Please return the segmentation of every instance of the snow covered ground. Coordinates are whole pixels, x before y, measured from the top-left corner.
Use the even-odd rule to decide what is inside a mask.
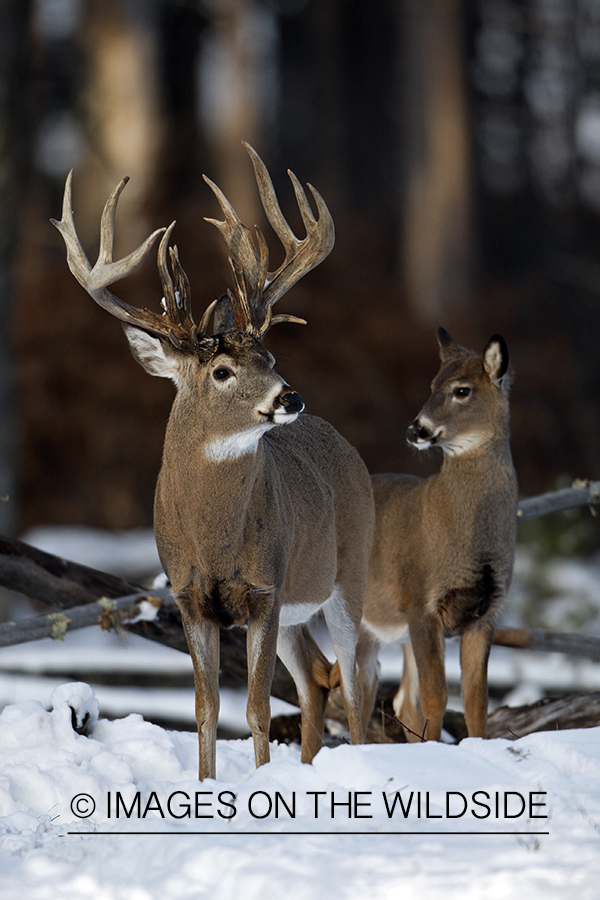
[[[255,770],[251,740],[218,742],[217,781],[197,782],[197,745],[194,733],[170,731],[144,721],[141,714],[158,715],[163,721],[193,719],[193,692],[188,689],[141,690],[64,684],[64,671],[118,669],[190,672],[189,657],[129,636],[125,640],[92,629],[68,636],[64,644],[48,641],[2,650],[0,662],[0,802],[0,897],[4,900],[178,900],[189,898],[280,900],[415,898],[419,900],[502,900],[524,895],[530,900],[600,898],[600,728],[537,734],[514,741],[469,739],[456,746],[442,744],[346,746],[322,750],[310,767],[299,763],[299,748],[273,745],[271,764]],[[491,683],[514,689],[514,703],[536,699],[545,688],[600,688],[600,665],[494,648],[490,666]],[[241,719],[246,697],[223,691],[223,720],[227,725]],[[47,549],[110,570],[102,551],[96,559],[55,546]],[[393,650],[384,655],[384,673],[398,676],[400,654]],[[448,669],[451,680],[459,673],[456,646],[449,644]],[[88,712],[91,716],[85,737],[72,729]],[[580,571],[559,588],[567,597],[570,584],[585,582]]]
[[[600,880],[600,728],[538,734],[516,741],[468,739],[456,747],[442,744],[345,746],[320,751],[313,765],[301,765],[297,747],[272,746],[272,762],[256,771],[250,740],[218,742],[218,780],[199,783],[196,779],[197,749],[194,734],[165,731],[134,714],[116,721],[96,720],[87,737],[74,733],[71,706],[78,720],[97,713],[97,701],[89,687],[78,684],[57,689],[50,713],[36,700],[8,706],[0,715],[0,896],[5,900],[183,900],[190,897],[309,900],[316,898],[407,898],[457,900],[525,897],[597,900]]]

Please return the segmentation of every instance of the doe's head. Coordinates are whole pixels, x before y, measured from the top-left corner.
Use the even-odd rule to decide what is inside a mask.
[[[431,386],[431,396],[409,428],[407,434],[407,441],[419,450],[439,446],[449,456],[463,455],[477,450],[494,439],[507,437],[508,430],[509,355],[505,340],[498,333],[492,336],[480,356],[464,347],[443,328],[438,328],[437,335],[440,348],[441,367]]]

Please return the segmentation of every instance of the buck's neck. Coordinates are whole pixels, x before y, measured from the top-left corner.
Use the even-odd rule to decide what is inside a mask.
[[[200,536],[208,558],[222,553],[223,548],[229,548],[233,556],[242,542],[248,518],[248,509],[264,500],[263,495],[269,492],[265,448],[260,437],[244,451],[221,459],[206,451],[215,440],[215,430],[197,415],[198,405],[181,403],[176,400],[167,426],[162,465],[157,491],[157,513],[169,518],[177,529],[189,529]]]

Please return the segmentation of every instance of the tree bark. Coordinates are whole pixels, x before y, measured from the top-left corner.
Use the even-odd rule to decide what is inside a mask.
[[[18,212],[21,193],[23,163],[26,157],[24,150],[26,139],[23,110],[23,88],[28,57],[27,27],[29,22],[30,4],[27,0],[5,0],[0,6],[0,423],[0,533],[12,533],[16,525],[16,481],[14,470],[16,424],[15,419],[12,326],[13,265],[15,256]]]

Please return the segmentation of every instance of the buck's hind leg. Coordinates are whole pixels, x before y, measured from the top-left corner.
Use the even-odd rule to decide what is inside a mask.
[[[356,651],[358,639],[360,620],[354,621],[349,612],[350,604],[346,602],[340,588],[336,586],[332,595],[322,607],[339,666],[342,698],[349,726],[351,742],[356,745],[364,742],[364,734],[362,716],[362,692],[357,669]],[[357,605],[360,612],[362,605]]]
[[[361,624],[359,631],[359,636],[356,651],[356,660],[358,668],[358,675],[362,692],[362,722],[363,734],[366,735],[368,725],[373,711],[379,679],[380,666],[378,660],[379,642],[377,638]]]
[[[411,643],[402,643],[403,657],[403,671],[401,681],[397,692],[393,700],[394,715],[405,729],[405,733],[408,741],[417,741],[423,733],[424,721],[421,706],[418,669]]]
[[[301,762],[310,763],[322,746],[325,714],[329,692],[329,682],[330,664],[316,643],[306,624],[286,626],[280,625],[277,644],[277,653],[293,678],[297,689],[301,713]]]

